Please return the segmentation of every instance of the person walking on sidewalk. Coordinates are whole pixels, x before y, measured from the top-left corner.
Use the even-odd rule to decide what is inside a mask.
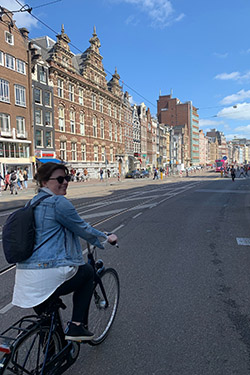
[[[13,196],[14,191],[16,195],[18,194],[17,189],[17,175],[16,171],[12,171],[10,177],[10,191]]]
[[[24,170],[23,174],[24,182],[24,186],[26,190],[28,187],[27,183],[28,179],[28,175],[27,170]]]
[[[99,172],[100,174],[100,181],[103,181],[103,169],[101,168]]]
[[[5,174],[5,179],[4,180],[5,184],[4,191],[6,191],[9,185],[9,188],[11,184],[10,183],[10,174],[8,170],[6,176]]]

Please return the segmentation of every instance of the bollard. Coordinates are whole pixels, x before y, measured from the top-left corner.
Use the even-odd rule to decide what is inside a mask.
[[[160,172],[161,180],[163,180],[163,172]]]

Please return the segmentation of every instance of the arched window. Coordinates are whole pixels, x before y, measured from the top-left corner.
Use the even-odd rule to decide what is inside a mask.
[[[101,137],[103,140],[104,138],[104,120],[105,119],[101,118],[100,123]]]
[[[80,133],[81,135],[85,135],[85,120],[84,113],[82,112],[80,112]]]
[[[96,116],[93,116],[93,136],[96,137],[97,137],[97,120]]]
[[[74,110],[70,110],[70,129],[71,133],[75,133],[76,129],[75,128],[75,112]]]
[[[63,131],[64,133],[65,129],[65,117],[64,108],[63,106],[59,106],[59,131]]]

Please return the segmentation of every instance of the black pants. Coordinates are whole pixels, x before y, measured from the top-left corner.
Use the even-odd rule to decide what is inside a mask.
[[[45,301],[39,305],[35,306],[34,309],[37,314],[41,314],[46,308],[49,305],[56,299],[61,296],[69,294],[73,292],[73,302],[72,321],[80,322],[86,325],[88,321],[88,311],[91,298],[93,290],[94,272],[92,267],[87,263],[81,266],[80,266],[75,276],[68,280],[58,287],[54,293]]]

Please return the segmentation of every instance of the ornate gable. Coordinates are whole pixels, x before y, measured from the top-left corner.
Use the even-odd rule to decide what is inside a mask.
[[[75,69],[72,64],[72,59],[74,55],[70,50],[69,44],[70,40],[68,36],[65,32],[64,29],[64,25],[62,25],[61,34],[57,34],[57,41],[54,46],[53,49],[52,54],[50,59],[60,65],[71,70],[75,71]]]

